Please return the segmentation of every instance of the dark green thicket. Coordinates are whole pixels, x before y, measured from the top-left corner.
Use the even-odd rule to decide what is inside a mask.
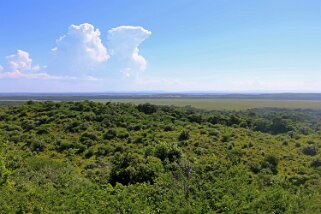
[[[130,104],[83,102],[39,102],[30,101],[22,106],[0,106],[0,213],[167,213],[320,213],[321,205],[321,112],[310,110],[258,109],[237,112],[233,111],[218,111],[206,112],[189,107],[181,108],[143,104],[137,106]]]

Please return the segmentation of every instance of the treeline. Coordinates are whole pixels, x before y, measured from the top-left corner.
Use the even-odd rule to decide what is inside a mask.
[[[144,104],[138,105],[114,103],[76,102],[38,102],[30,101],[23,105],[0,107],[0,210],[5,213],[54,213],[58,212],[85,213],[203,213],[214,212],[249,213],[253,212],[274,213],[318,213],[321,209],[321,157],[319,149],[321,145],[321,112],[310,110],[258,109],[243,111],[217,111],[207,112],[188,107],[182,108]]]

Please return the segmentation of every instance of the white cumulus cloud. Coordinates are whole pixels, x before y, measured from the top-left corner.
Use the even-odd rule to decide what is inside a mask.
[[[49,79],[54,78],[43,71],[44,67],[38,65],[34,66],[32,64],[32,59],[29,54],[28,52],[21,50],[17,50],[17,53],[15,54],[10,55],[6,57],[6,61],[4,66],[0,66],[0,78],[16,78],[37,79]]]
[[[34,65],[33,61],[30,55],[27,51],[19,50],[14,54],[7,56],[3,65],[0,65],[0,79],[30,79],[80,81],[101,81],[100,77],[105,77],[104,73],[115,71],[120,71],[127,77],[132,76],[137,78],[140,72],[146,69],[147,61],[139,52],[139,47],[141,43],[151,35],[151,32],[139,26],[121,26],[108,30],[108,50],[102,42],[100,30],[87,23],[77,25],[70,25],[66,34],[56,40],[56,46],[50,51],[51,55],[49,59],[48,66],[44,66]],[[106,63],[111,58],[111,65],[109,68]],[[98,78],[94,76],[98,73]]]
[[[81,72],[91,71],[101,64],[106,62],[109,58],[108,54],[107,49],[103,44],[100,37],[101,34],[99,29],[95,29],[93,25],[86,23],[78,25],[70,25],[67,33],[59,38],[56,42],[56,47],[52,49],[53,58],[49,66],[50,70],[56,72],[60,73],[77,74]]]
[[[17,50],[17,53],[15,54],[10,55],[6,57],[7,62],[6,69],[9,72],[17,72],[28,71],[32,70],[32,60],[28,52],[21,50]]]
[[[141,71],[145,70],[147,64],[146,60],[143,56],[139,55],[139,45],[151,35],[151,32],[139,26],[118,26],[120,27],[113,28],[108,31],[108,47],[110,51],[112,58],[117,61],[117,63],[120,67],[121,72],[122,72],[127,76],[131,76],[137,74]]]

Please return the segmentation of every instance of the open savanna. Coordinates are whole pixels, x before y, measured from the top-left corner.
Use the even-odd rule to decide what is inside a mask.
[[[151,97],[144,95],[130,95],[126,96],[122,95],[101,95],[101,96],[89,94],[89,95],[76,94],[68,95],[25,95],[0,97],[0,105],[15,105],[22,104],[29,100],[40,101],[76,101],[89,100],[97,102],[110,102],[129,103],[138,104],[149,103],[157,105],[171,105],[180,107],[189,106],[196,108],[207,110],[242,110],[256,108],[287,108],[296,109],[300,108],[307,109],[321,109],[321,99],[313,97],[310,100],[308,95],[304,95],[304,97],[298,97],[297,95],[294,97],[286,97],[274,95],[276,97],[267,97],[253,96],[243,97],[238,95],[233,97],[221,96],[223,97],[210,97],[202,96],[194,97],[190,96],[172,97],[167,97],[159,95],[155,95],[155,97]]]
[[[294,109],[298,108],[302,108],[321,109],[321,100],[284,100],[250,99],[221,99],[199,98],[201,99],[193,98],[179,98],[177,99],[173,98],[168,99],[113,99],[107,100],[111,102],[131,103],[136,104],[149,103],[157,105],[163,105],[186,106],[190,106],[201,109],[210,110],[242,110],[254,108],[264,108],[268,107],[275,108],[290,108]],[[101,100],[94,100],[97,101],[103,101]]]

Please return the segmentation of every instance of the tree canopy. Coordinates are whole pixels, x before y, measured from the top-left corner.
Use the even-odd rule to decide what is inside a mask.
[[[319,213],[321,209],[321,155],[319,149],[321,145],[321,112],[314,110],[257,109],[242,111],[202,111],[190,107],[182,108],[144,104],[138,105],[114,103],[98,103],[89,101],[77,102],[39,102],[29,101],[22,105],[0,107],[0,210],[4,213],[55,213],[60,212],[83,213],[220,213]]]

